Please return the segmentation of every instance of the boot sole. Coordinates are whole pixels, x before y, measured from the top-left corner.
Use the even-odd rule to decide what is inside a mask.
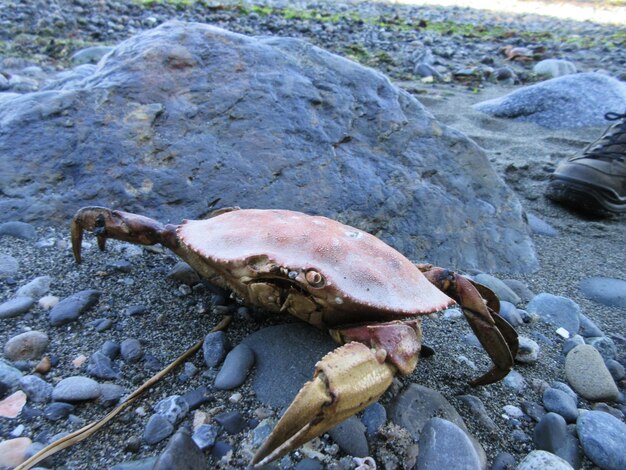
[[[577,181],[562,179],[555,177],[549,184],[545,195],[552,200],[585,212],[591,213],[597,215],[607,215],[610,213],[626,213],[626,198],[621,198],[617,201],[614,195],[600,188]]]

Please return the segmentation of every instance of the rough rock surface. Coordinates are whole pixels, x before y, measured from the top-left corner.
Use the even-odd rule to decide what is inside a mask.
[[[475,105],[476,110],[498,117],[504,117],[526,122],[532,122],[551,129],[577,128],[608,125],[603,115],[609,112],[622,112],[626,107],[626,85],[615,78],[599,73],[582,73],[562,76],[519,89],[499,98],[482,102]]]
[[[392,85],[384,75],[296,39],[247,37],[200,23],[170,22],[121,42],[95,66],[84,64],[41,91],[6,97],[0,104],[0,152],[3,168],[0,183],[7,191],[0,205],[0,219],[65,222],[79,206],[96,204],[120,208],[174,222],[207,214],[211,202],[220,197],[220,205],[301,210],[333,217],[377,235],[409,257],[446,266],[501,271],[527,271],[536,268],[537,262],[519,201],[495,173],[482,150],[461,133],[437,122],[412,96]]]

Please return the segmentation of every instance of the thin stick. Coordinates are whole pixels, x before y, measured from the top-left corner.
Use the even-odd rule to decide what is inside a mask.
[[[147,390],[154,385],[175,368],[188,358],[197,352],[202,346],[204,340],[197,341],[197,343],[162,370],[154,375],[138,388],[122,403],[100,420],[93,422],[70,434],[52,443],[41,450],[24,462],[15,468],[15,470],[28,470],[48,457],[87,438],[96,432],[108,422],[126,408]],[[226,316],[210,331],[213,332],[223,330],[228,326],[232,318],[231,316]]]

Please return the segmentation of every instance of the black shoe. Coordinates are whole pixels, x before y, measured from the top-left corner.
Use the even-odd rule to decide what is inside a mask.
[[[561,162],[557,167],[548,186],[546,196],[555,201],[595,215],[604,215],[608,212],[617,213],[626,213],[626,114],[606,113],[605,118],[612,121],[619,121],[609,127],[599,139],[588,146],[580,156],[573,157]]]

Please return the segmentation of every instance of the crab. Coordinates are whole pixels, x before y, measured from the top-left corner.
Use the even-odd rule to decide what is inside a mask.
[[[297,448],[378,400],[391,384],[395,374],[409,375],[415,368],[420,355],[422,334],[420,317],[458,304],[476,335],[493,362],[491,369],[469,384],[476,386],[499,381],[511,370],[518,347],[517,333],[499,314],[499,300],[490,290],[457,273],[425,264],[415,264],[373,235],[331,219],[288,210],[228,209],[217,211],[205,220],[185,220],[179,225],[164,225],[148,217],[101,207],[84,207],[77,212],[72,222],[71,237],[75,261],[81,263],[81,244],[84,231],[95,232],[100,250],[104,250],[107,238],[145,245],[161,244],[175,253],[211,283],[230,290],[246,304],[260,307],[270,312],[286,312],[330,333],[340,346],[316,363],[313,379],[305,383],[252,460],[251,465],[264,465]]]

